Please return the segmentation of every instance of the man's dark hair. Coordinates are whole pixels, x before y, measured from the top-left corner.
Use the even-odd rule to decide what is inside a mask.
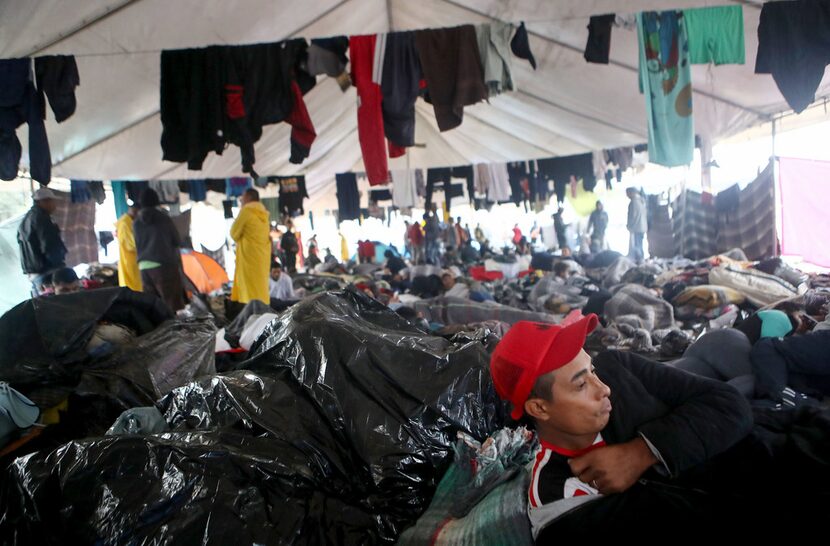
[[[552,374],[546,374],[537,378],[528,396],[528,399],[536,398],[540,398],[553,403],[552,388],[555,378]],[[531,429],[536,430],[536,420],[525,411],[517,423]]]
[[[553,270],[554,274],[558,276],[562,273],[567,273],[570,269],[570,264],[561,261],[554,264]]]
[[[254,201],[258,201],[260,200],[259,191],[253,188],[247,188],[244,193],[250,200]]]
[[[555,378],[553,374],[545,374],[537,378],[529,395],[528,399],[533,398],[540,398],[550,402],[553,402],[552,392],[552,388]]]
[[[411,307],[405,306],[401,306],[396,309],[396,313],[408,321],[415,321],[418,317],[417,312]]]
[[[64,267],[54,272],[52,276],[52,285],[65,284],[70,284],[79,281],[79,279],[76,273],[72,268]]]
[[[391,258],[395,255],[394,254],[391,250],[387,249],[384,253],[384,256],[387,258]]]
[[[160,206],[160,200],[158,195],[156,191],[149,188],[144,190],[141,194],[139,199],[141,208],[154,208]]]

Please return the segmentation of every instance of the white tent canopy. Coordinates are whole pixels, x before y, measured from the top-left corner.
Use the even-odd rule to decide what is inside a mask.
[[[567,155],[604,148],[642,143],[647,140],[644,99],[638,89],[636,31],[614,28],[610,65],[588,64],[583,58],[589,15],[712,5],[707,0],[575,0],[502,2],[494,0],[366,0],[248,0],[242,3],[216,0],[129,0],[91,1],[31,0],[0,3],[0,58],[54,54],[77,54],[81,77],[76,115],[60,125],[47,120],[55,176],[84,179],[130,179],[227,177],[241,174],[238,148],[232,147],[221,156],[209,156],[202,171],[188,171],[186,166],[162,161],[160,144],[159,87],[159,50],[210,45],[267,42],[290,38],[377,33],[499,20],[527,23],[538,70],[519,58],[514,60],[514,78],[519,90],[466,109],[463,126],[445,133],[438,132],[431,106],[418,100],[416,141],[424,146],[411,149],[408,157],[390,161],[391,168],[444,166]],[[267,127],[256,147],[256,169],[261,175],[305,173],[312,205],[332,202],[334,173],[363,169],[357,134],[356,94],[353,88],[344,93],[332,79],[322,79],[305,99],[318,136],[304,165],[289,165],[289,127],[285,124]],[[692,67],[696,132],[715,141],[770,119],[770,115],[790,109],[769,75],[754,75],[760,5],[743,0],[747,62],[744,66]],[[830,78],[825,77],[816,96],[830,93]],[[25,128],[18,131],[25,148]]]

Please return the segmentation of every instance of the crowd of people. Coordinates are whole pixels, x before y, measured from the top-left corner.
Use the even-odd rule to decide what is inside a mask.
[[[239,213],[229,229],[236,256],[233,282],[225,296],[230,301],[262,308],[239,312],[247,328],[266,328],[261,313],[278,313],[318,290],[350,286],[383,305],[425,333],[444,337],[485,328],[497,337],[490,361],[491,378],[499,396],[511,405],[513,419],[534,429],[540,445],[530,477],[528,517],[536,540],[551,541],[575,506],[586,508],[576,520],[601,525],[624,521],[612,515],[650,511],[667,524],[686,521],[690,505],[703,522],[728,522],[721,506],[731,498],[729,488],[700,479],[699,469],[715,467],[751,491],[753,478],[734,463],[741,460],[776,472],[779,462],[750,441],[754,408],[781,410],[821,407],[830,392],[830,293],[830,278],[809,278],[776,259],[752,263],[740,252],[699,260],[645,260],[643,245],[647,224],[644,199],[638,190],[628,189],[629,255],[607,249],[608,214],[599,200],[587,221],[588,246],[571,253],[562,208],[552,215],[557,244],[544,242],[535,223],[526,235],[514,224],[510,244],[497,249],[486,237],[481,224],[472,229],[458,217],[442,220],[431,210],[418,222],[406,222],[403,250],[384,245],[381,260],[376,241],[360,240],[356,258],[320,253],[315,236],[306,241],[307,257],[289,219],[280,232],[253,188],[241,195]],[[182,237],[150,188],[118,221],[119,284],[158,297],[175,313],[188,302],[181,258]],[[20,227],[21,261],[36,293],[67,294],[81,290],[81,280],[66,264],[66,249],[52,217],[57,195],[41,188]],[[754,282],[787,287],[788,301],[752,299]],[[731,268],[754,281],[745,285],[721,276]],[[258,332],[242,332],[236,341],[256,339]],[[697,497],[704,488],[714,501],[708,505]],[[667,497],[665,483],[676,488]]]

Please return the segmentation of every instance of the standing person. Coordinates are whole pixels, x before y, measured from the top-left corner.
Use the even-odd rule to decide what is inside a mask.
[[[468,223],[462,227],[461,222],[461,217],[456,217],[456,227],[459,234],[460,247],[464,247],[467,243],[471,242],[471,234]]]
[[[630,201],[628,211],[627,229],[629,230],[630,234],[629,256],[638,263],[644,259],[643,241],[647,228],[647,215],[645,202],[639,191],[632,187],[626,188],[626,193]]]
[[[134,222],[135,240],[138,264],[144,292],[153,294],[160,298],[175,312],[185,307],[185,302],[180,251],[181,241],[177,230],[167,213],[159,209],[160,203],[158,194],[153,189],[146,189],[140,196],[140,209]]]
[[[280,242],[281,248],[285,255],[285,260],[284,264],[287,271],[291,274],[296,273],[296,255],[299,250],[299,243],[293,231],[293,225],[291,220],[286,220],[286,231],[282,236]]]
[[[433,265],[440,265],[440,259],[439,241],[440,233],[440,226],[436,215],[428,212],[424,214],[425,225],[424,228],[424,234],[426,258],[426,263]]]
[[[404,233],[404,247],[405,249],[404,256],[409,256],[410,259],[413,259],[413,254],[411,241],[410,236],[410,230],[411,226],[409,221],[404,221],[405,226]]]
[[[127,212],[118,219],[116,226],[116,235],[118,240],[119,248],[118,276],[119,286],[125,287],[138,292],[142,291],[141,275],[138,265],[135,240],[134,227],[134,222],[139,210],[138,205],[134,204],[128,207]]]
[[[259,191],[249,187],[240,198],[241,207],[239,214],[230,229],[230,235],[236,244],[236,264],[231,295],[231,300],[246,303],[256,299],[267,304],[269,300],[269,271],[271,256],[270,226],[269,213],[259,199]]]
[[[597,201],[595,210],[590,215],[587,229],[590,234],[590,249],[591,253],[597,253],[605,248],[605,232],[609,221],[607,212],[604,211],[604,207],[601,201]]]
[[[458,234],[453,218],[451,216],[449,219],[443,235],[446,248],[446,258],[448,262],[452,261],[455,254],[456,249],[459,245]]]
[[[552,215],[554,222],[554,228],[556,235],[559,248],[562,249],[569,247],[567,240],[567,227],[563,219],[564,208],[559,207],[556,213]]]
[[[424,235],[421,226],[418,222],[413,222],[409,228],[408,237],[410,242],[412,254],[412,263],[415,265],[422,263],[424,260]]]
[[[518,246],[523,236],[521,231],[517,224],[514,224],[514,226],[512,230],[513,234],[512,243],[513,241],[514,245]]]
[[[32,283],[33,295],[39,295],[43,290],[44,284],[50,284],[52,275],[55,271],[64,267],[67,250],[61,238],[59,227],[50,219],[57,207],[57,196],[53,191],[47,188],[40,188],[33,195],[34,204],[23,218],[18,229],[17,238],[20,249],[22,271],[27,274]]]

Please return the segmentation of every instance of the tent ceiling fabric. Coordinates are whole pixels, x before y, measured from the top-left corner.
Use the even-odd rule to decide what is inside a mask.
[[[159,105],[159,53],[160,49],[275,41],[299,35],[306,38],[428,28],[499,20],[527,23],[538,69],[534,72],[526,61],[514,59],[514,77],[518,90],[466,109],[462,127],[440,134],[430,105],[418,101],[416,142],[425,146],[411,149],[407,160],[413,168],[565,155],[646,141],[645,106],[637,85],[637,32],[614,28],[610,65],[587,64],[582,57],[589,15],[712,5],[711,0],[575,0],[502,2],[497,0],[324,0],[251,0],[241,3],[213,0],[146,0],[90,1],[33,0],[0,3],[0,57],[52,54],[77,54],[81,83],[76,114],[60,126],[47,119],[55,176],[95,179],[126,179],[222,177],[240,174],[239,150],[232,146],[221,156],[209,156],[202,171],[188,171],[185,166],[161,161]],[[356,94],[353,88],[343,93],[331,79],[323,79],[305,98],[318,134],[309,158],[302,166],[288,164],[290,128],[284,124],[267,127],[256,147],[256,170],[263,174],[306,174],[311,201],[331,197],[334,172],[363,170],[356,128]],[[743,0],[747,59],[744,66],[693,67],[696,133],[717,140],[764,121],[768,115],[789,109],[770,75],[754,75],[759,7]],[[825,77],[816,96],[830,94],[830,77]],[[390,160],[390,168],[406,168],[406,158]]]

